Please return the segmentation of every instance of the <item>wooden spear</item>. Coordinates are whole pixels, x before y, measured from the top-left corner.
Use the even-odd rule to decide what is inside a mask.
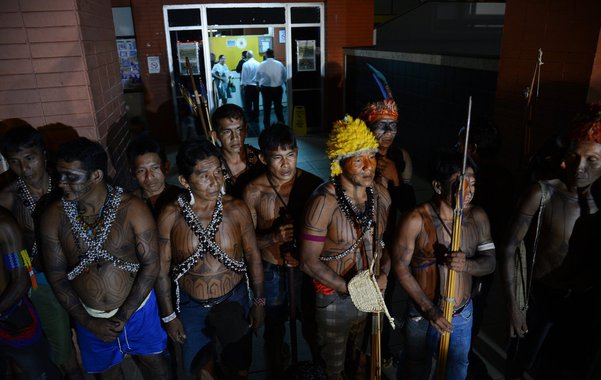
[[[463,218],[463,205],[465,182],[465,176],[471,117],[472,99],[470,95],[468,109],[468,114],[463,157],[462,171],[457,179],[457,190],[455,194],[453,213],[453,220],[450,252],[456,252],[460,250],[462,220]],[[456,272],[449,268],[446,281],[445,294],[443,300],[443,315],[451,324],[455,303],[456,281]],[[439,349],[437,379],[444,380],[446,371],[449,346],[451,333],[443,333],[440,338]]]

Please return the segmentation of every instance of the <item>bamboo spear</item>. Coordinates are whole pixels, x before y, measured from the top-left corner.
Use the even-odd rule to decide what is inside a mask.
[[[380,312],[376,312],[371,314],[372,321],[371,354],[370,380],[381,380],[382,377],[381,372],[381,323]],[[373,263],[372,261],[373,268],[372,272],[376,280],[380,272],[380,267],[379,263],[381,246],[378,242],[379,236],[378,219],[379,195],[376,200],[375,210],[375,221],[373,233],[372,247],[373,251]]]
[[[470,95],[468,109],[468,114],[463,157],[462,171],[457,179],[458,186],[455,195],[453,214],[453,220],[450,252],[456,252],[460,249],[462,221],[463,217],[463,204],[465,184],[465,176],[471,117],[472,99]],[[456,283],[456,272],[449,268],[446,282],[445,293],[443,300],[443,314],[447,321],[452,322],[455,301]],[[445,333],[440,336],[437,379],[444,380],[446,371],[449,346],[451,333]]]
[[[196,112],[198,118],[200,122],[204,133],[207,139],[211,139],[212,142],[215,146],[215,141],[212,132],[212,128],[208,111],[208,106],[206,101],[206,97],[198,91],[190,62],[188,57],[185,58],[185,63],[191,82],[194,95],[195,106],[194,108]],[[200,83],[202,89],[202,78],[199,76]]]

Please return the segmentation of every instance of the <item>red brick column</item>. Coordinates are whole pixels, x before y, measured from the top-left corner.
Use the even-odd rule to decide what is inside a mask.
[[[25,0],[3,0],[0,4],[0,85],[0,118],[22,118],[36,126],[59,123],[74,127],[80,135],[105,142],[110,126],[116,123],[125,113],[115,41],[110,0],[61,0],[47,1]]]

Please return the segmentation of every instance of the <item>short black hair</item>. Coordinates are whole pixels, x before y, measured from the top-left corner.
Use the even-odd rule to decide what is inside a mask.
[[[68,162],[80,161],[83,169],[89,172],[96,170],[101,170],[106,176],[107,174],[108,156],[105,150],[98,142],[94,142],[84,137],[79,137],[64,143],[59,148],[57,155],[57,161],[62,160]]]
[[[269,58],[273,58],[274,57],[274,53],[273,49],[269,48],[270,49],[267,49],[264,53],[265,56]]]
[[[176,158],[176,163],[179,174],[188,180],[192,173],[197,162],[214,156],[218,158],[221,163],[222,157],[220,150],[206,139],[202,138],[197,140],[195,139],[188,140],[179,147]]]
[[[161,164],[164,164],[167,160],[167,159],[164,147],[151,137],[147,135],[141,135],[132,140],[127,149],[127,156],[130,167],[134,170],[134,162],[137,157],[149,153],[156,153],[161,160]]]
[[[452,150],[442,150],[437,153],[431,164],[430,171],[431,179],[441,183],[445,183],[449,181],[454,173],[461,172],[463,165],[463,154]],[[471,157],[467,156],[466,167],[470,167],[475,171],[477,170],[477,166]]]
[[[42,135],[39,131],[30,125],[26,124],[11,128],[6,132],[2,138],[1,150],[3,155],[7,156],[9,153],[13,153],[25,149],[36,147],[45,152],[45,147]]]
[[[266,128],[261,132],[258,141],[260,149],[263,154],[267,154],[268,152],[276,150],[279,148],[288,148],[293,149],[297,147],[296,137],[289,126],[280,122],[277,122]]]
[[[228,103],[221,106],[216,109],[213,113],[211,117],[212,128],[213,127],[215,131],[219,132],[219,121],[223,119],[229,119],[242,120],[245,125],[246,121],[244,111],[241,107],[235,104]]]

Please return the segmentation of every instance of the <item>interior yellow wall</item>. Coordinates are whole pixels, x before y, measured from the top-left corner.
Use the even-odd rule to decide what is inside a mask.
[[[221,36],[217,37],[209,37],[210,51],[215,54],[216,61],[222,53],[226,58],[226,64],[230,71],[234,71],[241,57],[242,52],[246,50],[252,50],[254,54],[254,58],[259,62],[263,62],[263,55],[258,53],[258,36]],[[246,40],[246,46],[243,48],[239,48],[236,42],[238,38],[242,38]],[[227,40],[234,41],[234,46],[227,46]]]

